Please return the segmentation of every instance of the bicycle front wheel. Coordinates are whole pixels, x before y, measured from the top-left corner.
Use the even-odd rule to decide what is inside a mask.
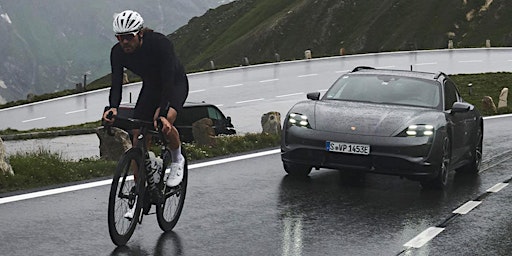
[[[108,212],[108,221],[109,233],[113,243],[119,246],[125,245],[132,235],[136,226],[140,214],[145,188],[145,175],[142,155],[140,149],[132,148],[125,153],[120,160],[117,167],[112,181],[109,199]],[[132,218],[125,216],[129,210],[133,210],[133,206],[135,209]]]
[[[175,187],[169,187],[163,184],[164,190],[164,202],[156,207],[157,220],[160,228],[165,232],[169,231],[173,229],[177,223],[183,209],[187,186],[188,178],[188,163],[185,158],[185,164],[183,174],[183,179],[181,183]],[[170,165],[170,153],[167,148],[164,154],[164,166]],[[182,155],[186,156],[185,152],[182,151]]]

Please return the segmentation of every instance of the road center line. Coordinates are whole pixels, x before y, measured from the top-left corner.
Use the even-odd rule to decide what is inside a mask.
[[[30,122],[44,119],[47,117],[38,117],[40,118],[29,119],[27,120],[23,120],[22,123]]]
[[[305,75],[301,75],[297,76],[300,78],[307,77],[316,76],[319,74],[306,74]]]
[[[419,63],[413,64],[416,66],[432,65],[434,65],[439,64],[436,62],[431,62],[429,63]]]
[[[502,189],[507,186],[508,186],[508,183],[499,183],[490,188],[486,190],[486,192],[493,193],[499,192]]]
[[[234,85],[230,85],[224,86],[224,88],[228,88],[241,86],[244,84],[232,84]]]
[[[468,201],[463,205],[458,208],[451,213],[462,214],[466,214],[470,212],[473,209],[482,203],[481,201]]]
[[[305,94],[302,92],[298,92],[300,93],[296,93],[281,95],[275,97],[279,98],[292,96],[301,95]]]
[[[264,100],[264,98],[258,98],[260,99],[255,99],[243,101],[235,102],[236,104],[247,103],[251,102],[260,101]]]
[[[271,79],[258,81],[261,83],[265,83],[270,82],[277,81],[280,79],[275,78],[277,79]]]
[[[446,228],[433,227],[429,227],[417,236],[406,243],[403,245],[406,247],[420,248],[435,237],[445,229]]]
[[[484,61],[481,60],[466,60],[462,61],[457,61],[460,63],[480,63]]]
[[[205,91],[205,89],[202,89],[198,90],[191,91],[188,93],[196,93]]]
[[[79,109],[81,110],[70,111],[65,113],[66,115],[71,114],[82,112],[87,111],[87,109]]]

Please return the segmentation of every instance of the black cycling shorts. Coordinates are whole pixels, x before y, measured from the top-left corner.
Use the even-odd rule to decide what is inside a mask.
[[[143,81],[143,85],[138,98],[134,111],[134,118],[153,122],[154,115],[157,108],[158,108],[161,101],[161,90],[157,89],[153,85]],[[188,81],[185,75],[185,79],[182,79],[175,84],[172,91],[171,98],[169,99],[170,107],[174,109],[178,114],[181,111],[188,95],[189,88]]]

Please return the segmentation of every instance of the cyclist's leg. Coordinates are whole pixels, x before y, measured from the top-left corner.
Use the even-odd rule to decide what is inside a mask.
[[[185,75],[176,79],[176,85],[172,89],[172,96],[169,100],[170,106],[169,110],[167,114],[167,119],[173,127],[167,132],[166,137],[169,142],[169,146],[173,158],[173,162],[179,161],[183,162],[184,160],[183,156],[181,156],[181,143],[179,133],[174,124],[177,116],[183,108],[183,106],[188,96],[189,86],[187,77]]]
[[[184,104],[188,95],[189,87],[186,75],[177,79],[174,87],[168,89],[171,90],[171,98],[169,98],[169,109],[166,116],[167,119],[171,125],[171,129],[164,129],[165,135],[168,142],[168,147],[170,150],[172,161],[170,168],[170,174],[166,181],[167,186],[173,187],[178,185],[182,181],[185,162],[185,158],[181,153],[181,142],[179,137],[179,133],[174,124],[178,114],[183,107]]]

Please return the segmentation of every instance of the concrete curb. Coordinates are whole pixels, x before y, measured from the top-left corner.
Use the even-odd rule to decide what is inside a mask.
[[[26,133],[7,135],[2,135],[0,136],[3,141],[22,140],[32,139],[51,138],[61,136],[71,136],[76,135],[91,134],[96,133],[97,128],[86,128],[84,129],[63,130],[39,132],[27,133]]]

